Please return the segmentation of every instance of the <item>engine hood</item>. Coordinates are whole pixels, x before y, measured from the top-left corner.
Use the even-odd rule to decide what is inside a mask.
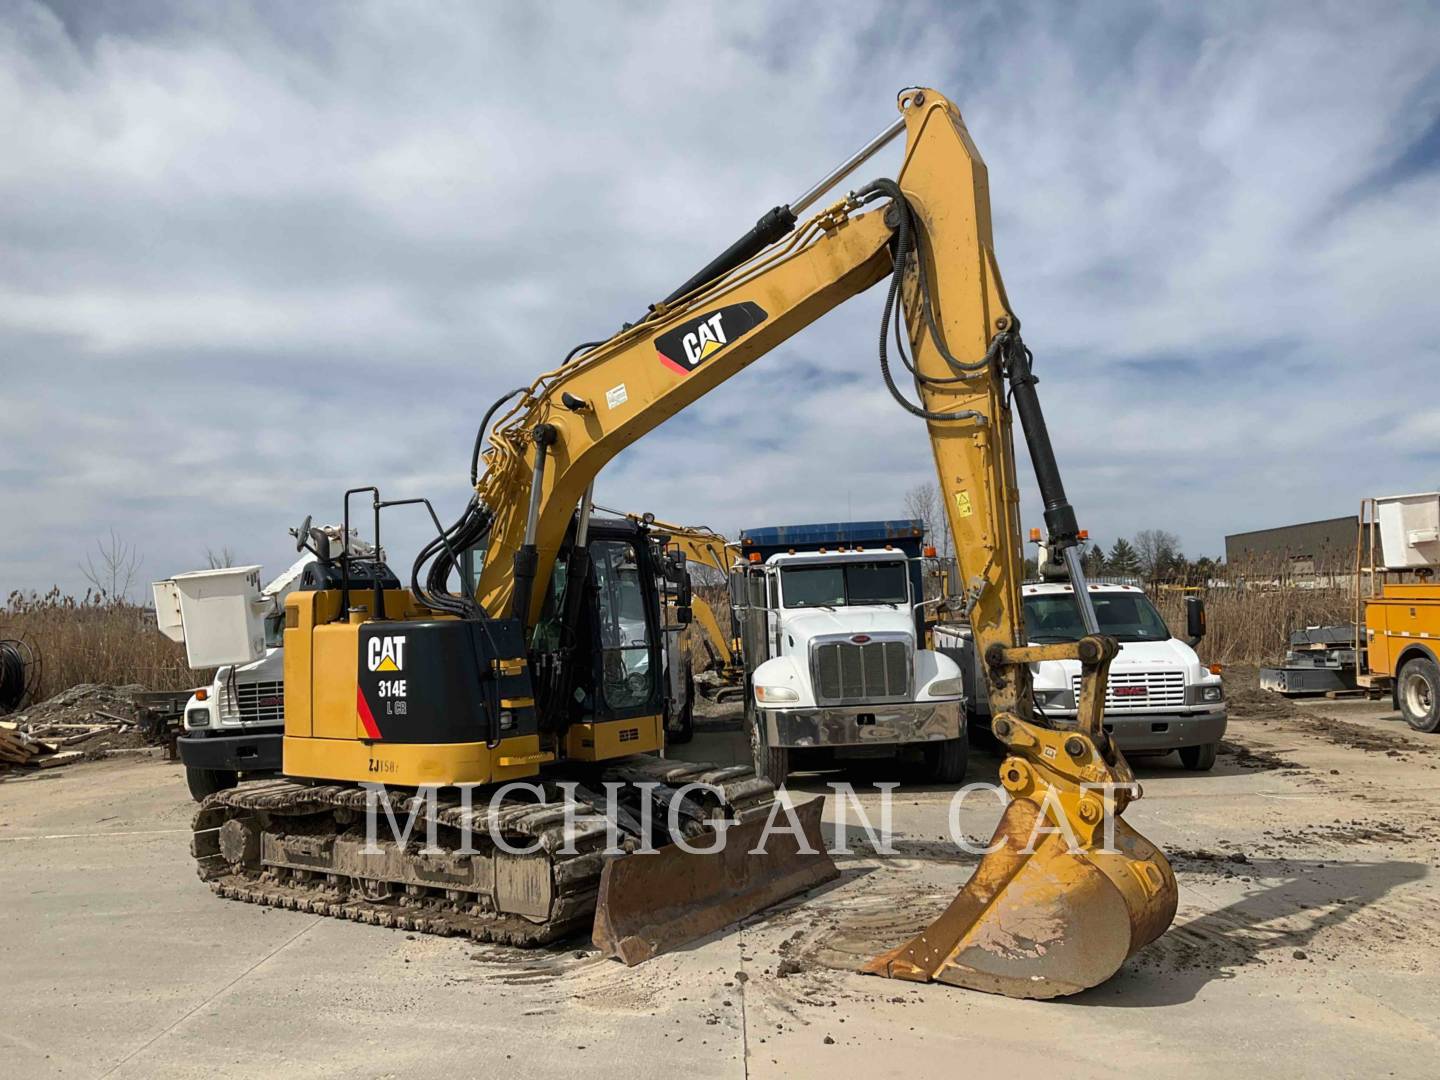
[[[1188,667],[1198,665],[1199,661],[1195,652],[1180,639],[1170,638],[1163,641],[1121,642],[1119,653],[1112,662],[1112,668],[1151,666],[1173,666]]]
[[[1174,637],[1163,641],[1121,642],[1119,652],[1111,664],[1111,671],[1158,670],[1184,670],[1187,682],[1208,681],[1213,677],[1202,666],[1195,651],[1184,642]],[[1037,688],[1067,687],[1072,676],[1080,674],[1081,666],[1078,660],[1042,662],[1033,666]]]
[[[795,648],[802,649],[813,638],[843,635],[886,633],[890,634],[904,634],[914,639],[914,623],[909,610],[899,607],[853,607],[795,609],[780,612],[782,632],[795,641]],[[788,653],[789,647],[788,640],[785,644]]]

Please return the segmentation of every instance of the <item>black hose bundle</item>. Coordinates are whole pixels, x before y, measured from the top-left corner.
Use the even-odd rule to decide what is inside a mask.
[[[33,692],[38,684],[40,671],[39,657],[31,645],[23,640],[0,640],[0,715],[12,712],[20,707]]]
[[[958,383],[1000,361],[1008,349],[1019,343],[1018,330],[1007,330],[994,335],[985,354],[976,361],[962,361],[949,352],[935,319],[930,288],[920,245],[924,232],[911,206],[896,182],[885,177],[872,182],[855,193],[865,203],[887,197],[896,216],[893,272],[883,311],[879,339],[879,361],[883,379],[893,398],[910,413],[928,420],[976,419],[982,415],[972,410],[946,413],[929,410],[906,399],[893,380],[887,349],[887,339],[893,330],[896,349],[904,366],[918,384],[937,386]],[[918,371],[906,350],[902,304],[898,302],[907,264],[913,256],[916,266],[917,282],[926,331],[954,375],[947,377],[927,375]]]
[[[420,549],[412,568],[411,589],[418,601],[431,609],[469,619],[488,618],[488,614],[471,594],[468,582],[463,582],[460,593],[450,592],[450,579],[462,554],[480,545],[489,534],[494,514],[473,495],[460,519]]]

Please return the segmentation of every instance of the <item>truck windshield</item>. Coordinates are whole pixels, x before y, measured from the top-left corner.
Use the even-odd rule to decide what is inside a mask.
[[[1123,642],[1154,641],[1168,640],[1171,635],[1164,621],[1146,596],[1137,592],[1091,592],[1101,632]],[[1073,593],[1065,592],[1024,596],[1024,616],[1028,639],[1036,644],[1078,640],[1085,632]]]
[[[788,608],[890,604],[908,603],[907,568],[904,562],[855,562],[851,563],[785,567],[781,569],[782,605]]]

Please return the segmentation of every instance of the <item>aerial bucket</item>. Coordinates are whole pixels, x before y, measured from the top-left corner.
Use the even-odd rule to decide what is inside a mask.
[[[690,852],[673,843],[649,852],[609,858],[603,867],[591,940],[598,948],[632,966],[723,928],[789,897],[801,893],[840,876],[820,835],[823,800],[817,798],[793,809],[804,839],[780,830],[788,826],[782,815],[761,850],[757,850],[767,823],[765,816],[727,827],[721,848],[713,853]],[[705,849],[715,844],[715,833],[705,833],[688,841],[691,847]]]
[[[868,973],[920,982],[933,981],[1019,998],[1044,999],[1076,993],[1105,981],[1117,972],[1126,959],[1165,931],[1174,917],[1178,899],[1177,885],[1167,860],[1156,847],[1116,817],[1110,853],[1101,850],[1103,839],[1072,852],[1063,833],[1039,834],[1029,855],[1026,851],[1043,810],[1030,798],[1016,798],[1007,808],[992,839],[992,849],[944,913],[910,943],[872,959],[864,970]]]

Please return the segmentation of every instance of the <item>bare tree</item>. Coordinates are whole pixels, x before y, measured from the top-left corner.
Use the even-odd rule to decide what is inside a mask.
[[[908,489],[904,498],[904,511],[907,517],[922,521],[929,543],[934,545],[942,556],[949,556],[952,552],[949,529],[949,520],[939,491],[935,483],[927,482]]]
[[[127,600],[143,560],[136,547],[121,540],[112,527],[108,541],[101,539],[96,540],[96,557],[87,553],[79,568],[86,580],[104,597],[113,602]]]
[[[206,557],[209,569],[229,568],[235,566],[235,557],[232,550],[227,546],[222,546],[218,552],[206,547]]]
[[[1137,532],[1132,542],[1142,571],[1149,580],[1153,581],[1165,576],[1183,560],[1179,538],[1174,534],[1162,529],[1148,529]]]

